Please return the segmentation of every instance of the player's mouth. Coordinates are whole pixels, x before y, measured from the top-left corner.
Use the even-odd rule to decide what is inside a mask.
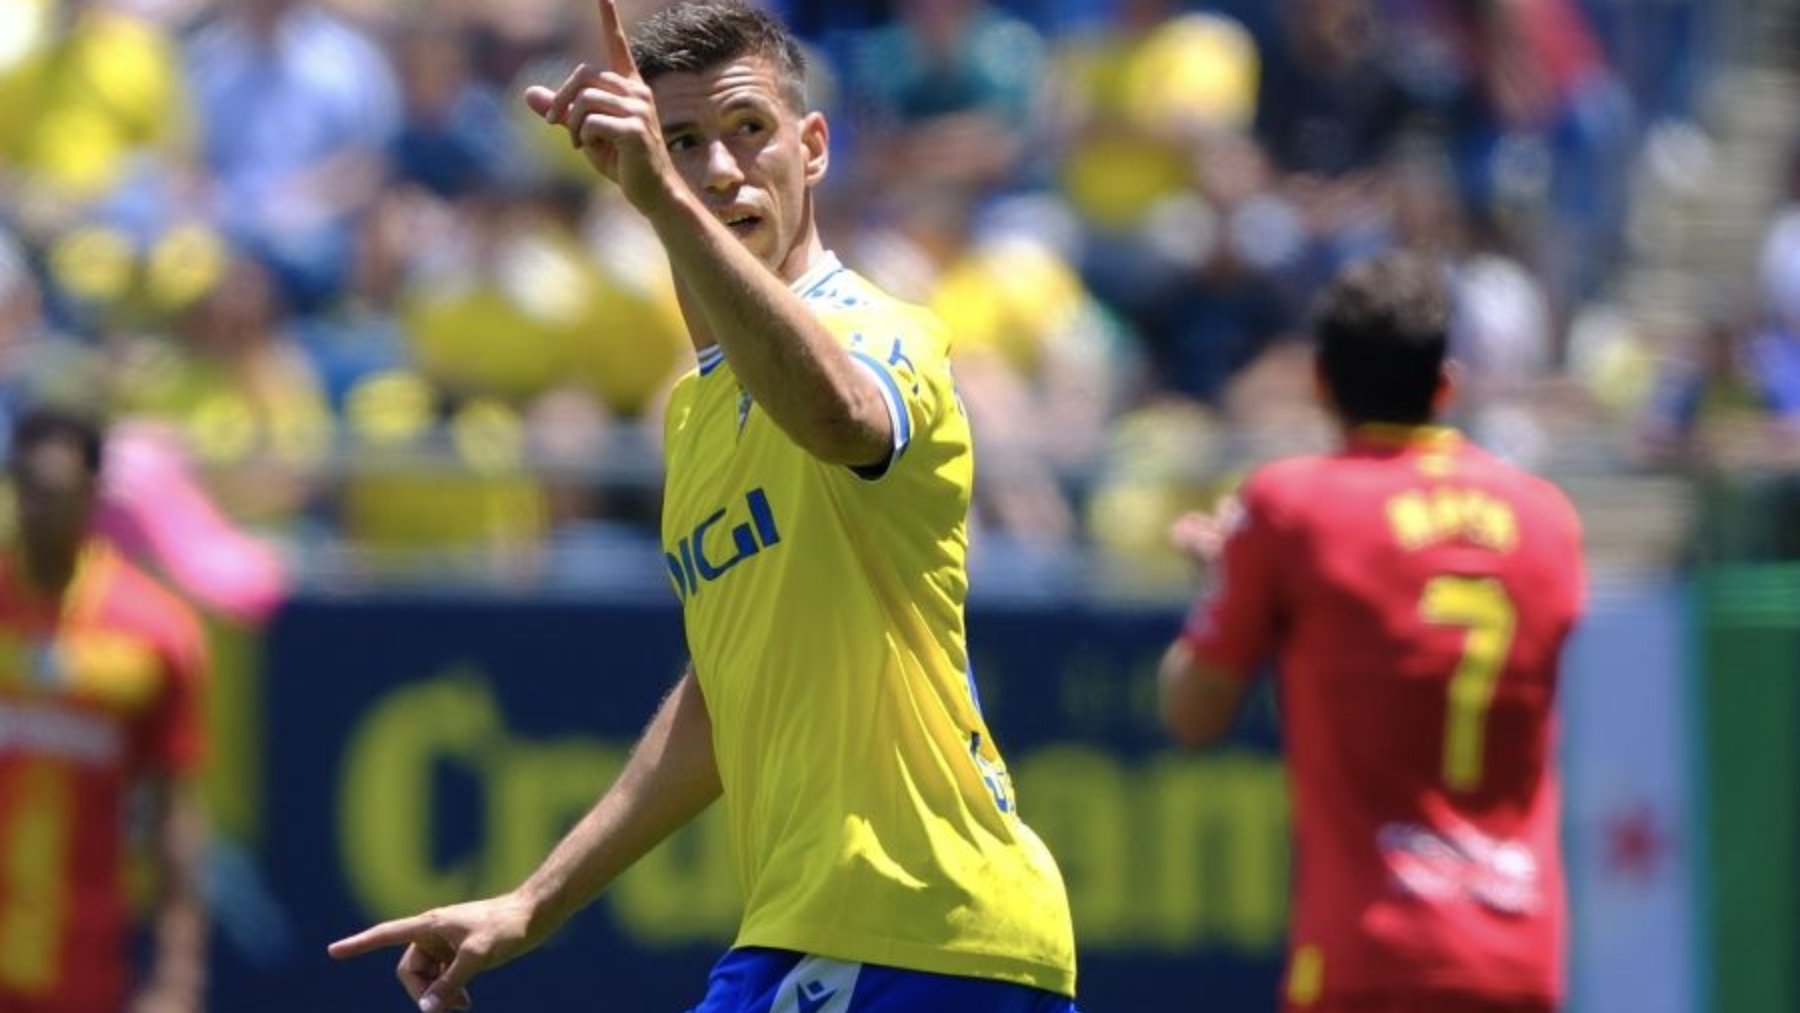
[[[756,230],[762,221],[762,216],[748,211],[731,213],[721,216],[721,220],[731,232],[741,237],[745,236]]]

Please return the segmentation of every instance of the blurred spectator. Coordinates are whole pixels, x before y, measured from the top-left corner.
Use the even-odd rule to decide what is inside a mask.
[[[1146,343],[1153,373],[1168,390],[1215,401],[1227,379],[1281,323],[1280,300],[1267,271],[1297,254],[1302,236],[1294,210],[1270,191],[1267,161],[1247,133],[1255,109],[1260,59],[1251,36],[1240,24],[1217,14],[1179,14],[1176,5],[1158,0],[1133,0],[1120,6],[1111,30],[1071,44],[1062,57],[1059,121],[1065,147],[1061,173],[1062,188],[1086,229],[1081,273],[1098,297],[1121,313]]]
[[[1109,445],[1085,508],[1086,527],[1095,545],[1120,566],[1109,583],[1124,590],[1177,584],[1186,573],[1182,560],[1171,555],[1159,537],[1177,518],[1191,511],[1211,509],[1234,480],[1227,469],[1228,436],[1214,414],[1185,399],[1159,397],[1130,410],[1109,431]]]
[[[1788,151],[1781,196],[1762,241],[1757,292],[1724,287],[1710,294],[1698,325],[1682,339],[1664,364],[1638,432],[1644,448],[1655,459],[1704,462],[1711,457],[1720,463],[1748,459],[1754,463],[1800,459],[1800,142],[1797,138]]]
[[[48,403],[67,405],[89,403],[102,391],[102,363],[95,351],[55,329],[45,315],[40,286],[27,260],[25,250],[0,229],[0,459],[5,457],[12,422],[30,405]]]
[[[392,157],[395,178],[420,186],[443,198],[456,198],[487,187],[510,187],[521,181],[529,170],[520,153],[524,142],[513,130],[517,111],[505,106],[497,89],[474,76],[468,37],[439,22],[428,22],[405,31],[398,43],[398,61],[405,112]]]
[[[1304,221],[1309,251],[1300,272],[1292,277],[1292,285],[1303,292],[1322,284],[1346,265],[1385,246],[1384,189],[1386,177],[1413,160],[1403,157],[1403,133],[1413,122],[1415,106],[1390,69],[1384,27],[1374,0],[1289,0],[1281,5],[1284,31],[1278,48],[1264,62],[1258,96],[1257,133],[1280,177],[1275,186]]]
[[[1507,461],[1526,467],[1535,467],[1546,448],[1546,435],[1530,406],[1554,367],[1555,332],[1546,295],[1534,275],[1498,242],[1487,242],[1470,251],[1451,267],[1454,310],[1450,336],[1450,355],[1464,368],[1459,397],[1449,410],[1476,442]]]
[[[597,190],[581,222],[573,219],[579,208],[566,199],[546,202],[551,215],[562,217],[564,227],[581,230],[586,256],[595,272],[589,288],[585,318],[568,344],[570,383],[594,397],[605,414],[660,424],[661,405],[677,377],[694,363],[668,262],[647,222],[631,208],[615,188]]]
[[[1290,288],[1309,236],[1301,210],[1280,193],[1264,153],[1246,133],[1216,135],[1202,150],[1199,198],[1215,217],[1216,229],[1211,242],[1193,249],[1193,273],[1180,284],[1167,346],[1153,340],[1152,353],[1161,353],[1168,389],[1217,406],[1231,378],[1261,355],[1278,338],[1294,329],[1302,301]],[[1175,235],[1165,228],[1151,234],[1168,249],[1179,249]]]
[[[1259,58],[1252,37],[1236,22],[1215,14],[1183,14],[1175,0],[1124,0],[1105,30],[1067,39],[1057,61],[1056,126],[1063,154],[1060,176],[1061,186],[1082,220],[1103,235],[1128,241],[1163,200],[1179,196],[1196,181],[1195,148],[1208,134],[1242,130],[1250,124],[1255,108]]]
[[[1440,5],[1421,0],[1399,0],[1396,43],[1397,73],[1422,103],[1433,108],[1456,160],[1463,202],[1473,213],[1520,220],[1531,243],[1525,260],[1545,281],[1559,328],[1580,300],[1595,295],[1619,258],[1626,208],[1625,168],[1632,149],[1632,105],[1576,0],[1480,0],[1476,3]]]
[[[1769,416],[1769,402],[1750,350],[1753,323],[1748,319],[1744,302],[1727,289],[1714,292],[1688,331],[1676,335],[1637,430],[1641,448],[1655,461],[1668,463],[1719,464],[1761,453],[1753,448],[1763,443],[1761,431]]]
[[[343,411],[353,387],[374,372],[407,368],[412,360],[398,318],[401,298],[433,250],[441,250],[458,225],[452,206],[418,187],[390,183],[358,220],[351,261],[347,268],[346,289],[329,308],[296,321],[297,333],[316,368],[333,409]]]
[[[1635,100],[1645,122],[1666,126],[1695,118],[1704,80],[1718,57],[1721,4],[1700,0],[1586,0],[1583,5]]]
[[[954,199],[927,200],[921,196],[906,207],[897,227],[867,243],[857,259],[881,285],[933,309],[953,337],[952,360],[983,458],[982,471],[993,479],[976,485],[973,519],[980,527],[1030,550],[1065,547],[1079,535],[1072,497],[1079,477],[1099,465],[1107,427],[1124,403],[1133,358],[1126,337],[1093,298],[1060,248],[1068,243],[1068,215],[1049,197],[1018,197],[999,203],[972,227]]]
[[[1776,327],[1792,332],[1800,332],[1800,139],[1796,139],[1788,153],[1781,206],[1774,212],[1772,224],[1763,241],[1760,259],[1760,272],[1764,299]]]
[[[1045,66],[1044,42],[1033,27],[982,0],[899,0],[894,22],[868,31],[854,46],[852,88],[867,119],[862,167],[874,186],[944,186],[975,198],[1013,181],[1030,146],[1037,141]]]
[[[583,192],[557,186],[539,192],[482,190],[450,205],[450,224],[403,284],[396,304],[414,375],[385,371],[372,374],[348,394],[349,423],[374,448],[423,451],[434,420],[444,418],[450,439],[435,451],[473,470],[474,475],[359,476],[348,491],[347,509],[355,531],[380,543],[404,549],[489,545],[513,564],[529,560],[528,548],[554,526],[583,522],[609,506],[595,475],[607,467],[613,420],[625,417],[655,427],[662,401],[676,376],[693,362],[666,264],[641,218],[617,204],[610,188],[597,191],[595,212],[585,218]],[[426,401],[416,425],[399,421],[403,405]],[[436,391],[403,396],[422,378]],[[549,483],[534,481],[533,467],[542,469]]]
[[[574,384],[597,398],[606,412],[637,416],[647,411],[690,360],[665,263],[646,245],[645,225],[630,211],[603,206],[592,245],[604,258],[592,256],[568,200],[486,192],[457,204],[462,228],[423,267],[401,299],[401,315],[415,359],[426,374],[452,392],[492,395],[519,405],[556,386]]]
[[[282,297],[268,268],[251,256],[236,255],[215,288],[177,321],[174,343],[140,338],[120,377],[120,407],[128,415],[166,421],[181,433],[182,442],[205,472],[225,511],[240,522],[275,527],[293,522],[307,505],[332,438],[332,422],[316,373],[288,328]]]
[[[1792,147],[1787,166],[1785,200],[1763,242],[1760,265],[1766,321],[1747,349],[1752,372],[1758,379],[1768,408],[1780,426],[1790,450],[1800,450],[1800,141]]]
[[[357,215],[368,207],[386,170],[386,157],[397,135],[402,108],[387,55],[358,30],[308,0],[244,0],[221,6],[214,21],[197,32],[189,56],[195,94],[202,114],[203,158],[216,189],[212,202],[217,221],[233,240],[275,266],[284,294],[300,312],[311,310],[336,293],[343,283]]]
[[[1332,180],[1374,169],[1396,142],[1410,112],[1410,101],[1385,60],[1375,0],[1285,0],[1285,51],[1277,58],[1264,61],[1258,90],[1257,133],[1281,172]]]
[[[453,206],[456,226],[445,245],[430,253],[400,299],[401,318],[414,360],[433,381],[458,394],[485,394],[520,403],[564,377],[566,343],[585,318],[584,294],[595,272],[574,235],[545,221],[525,195],[476,191]]]
[[[1447,154],[1437,144],[1422,142],[1402,146],[1384,171],[1383,184],[1388,234],[1381,242],[1390,242],[1416,252],[1449,261],[1460,257],[1469,245],[1469,213],[1460,202],[1453,167]]]
[[[4,39],[0,43],[0,192],[17,188],[17,210],[43,231],[110,193],[127,179],[140,156],[180,162],[188,158],[193,122],[177,48],[158,25],[134,15],[122,0],[9,0]]]

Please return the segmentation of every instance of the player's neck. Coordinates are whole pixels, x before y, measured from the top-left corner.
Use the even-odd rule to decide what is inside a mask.
[[[823,247],[816,233],[812,232],[789,259],[798,269],[790,273],[786,262],[778,276],[795,294],[804,294],[820,276],[839,267],[836,257]],[[677,299],[696,356],[703,359],[711,358],[719,342],[707,323],[704,314],[688,289],[678,279],[675,286]],[[804,259],[795,259],[802,250],[805,254]]]
[[[814,270],[826,253],[824,244],[816,228],[806,227],[799,240],[783,259],[776,273],[787,285],[794,286]]]
[[[18,551],[21,576],[25,585],[34,596],[45,599],[60,600],[74,581],[80,558],[80,546],[45,545],[27,539],[20,542]]]

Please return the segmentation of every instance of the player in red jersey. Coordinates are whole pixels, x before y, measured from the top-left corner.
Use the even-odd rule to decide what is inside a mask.
[[[1316,324],[1319,394],[1343,429],[1343,447],[1333,454],[1280,461],[1256,471],[1220,518],[1184,518],[1175,539],[1213,564],[1214,582],[1165,656],[1160,675],[1164,721],[1184,743],[1202,745],[1226,733],[1259,666],[1274,661],[1294,816],[1297,868],[1284,1008],[1311,1013],[1535,1013],[1557,1009],[1562,995],[1565,907],[1555,763],[1555,696],[1560,654],[1582,608],[1585,585],[1578,520],[1568,501],[1551,484],[1498,460],[1433,421],[1452,394],[1454,376],[1445,359],[1450,306],[1440,270],[1422,259],[1392,254],[1352,267],[1324,294]]]
[[[203,824],[192,779],[202,746],[199,699],[206,661],[200,626],[185,605],[88,533],[96,502],[102,439],[97,428],[74,416],[35,411],[20,420],[13,434],[9,469],[17,501],[17,538],[0,555],[0,1012],[13,1013],[196,1013],[201,1010],[206,926],[198,886]],[[127,814],[139,788],[147,789],[147,835],[159,875],[150,974],[132,996],[128,971],[130,915],[124,878]]]

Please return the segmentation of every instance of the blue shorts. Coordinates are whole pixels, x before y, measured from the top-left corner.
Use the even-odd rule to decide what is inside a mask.
[[[951,1010],[960,1013],[1078,1013],[1071,998],[1018,984],[827,959],[784,950],[748,947],[730,950],[713,966],[705,999],[688,1013],[934,1013]]]

